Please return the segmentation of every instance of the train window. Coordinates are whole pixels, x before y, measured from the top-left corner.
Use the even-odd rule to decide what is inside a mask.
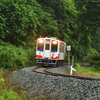
[[[60,52],[64,53],[64,46],[61,45],[61,49]]]
[[[51,52],[57,52],[58,42],[54,40],[52,41]]]
[[[42,40],[38,40],[38,48],[37,49],[41,51],[43,51],[44,46],[44,42]]]
[[[45,46],[45,50],[49,50],[50,46],[50,44],[46,44]]]

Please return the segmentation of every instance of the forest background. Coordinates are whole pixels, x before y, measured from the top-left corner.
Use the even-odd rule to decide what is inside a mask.
[[[84,61],[88,61],[91,65],[92,67],[96,67],[99,71],[100,69],[100,0],[0,0],[0,67],[12,69],[19,69],[25,67],[32,66],[36,64],[35,56],[36,46],[36,42],[37,38],[41,35],[43,37],[56,37],[66,42],[67,45],[71,45],[72,49],[70,54],[74,56],[76,62]],[[66,49],[66,61],[68,55]]]

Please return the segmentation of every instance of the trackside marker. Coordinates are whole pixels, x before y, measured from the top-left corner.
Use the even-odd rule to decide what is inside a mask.
[[[72,64],[71,66],[70,75],[72,75],[72,72],[75,71],[77,71],[73,68]]]

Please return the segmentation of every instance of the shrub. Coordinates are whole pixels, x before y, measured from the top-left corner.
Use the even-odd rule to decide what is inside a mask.
[[[0,67],[8,68],[13,69],[19,69],[23,67],[27,66],[28,59],[28,55],[26,51],[21,47],[17,47],[13,45],[12,45],[9,43],[5,43],[1,41],[0,42]]]
[[[36,65],[36,57],[35,59],[36,55],[36,49],[34,47],[33,49],[31,48],[27,49],[26,51],[28,55],[28,66],[31,66]]]
[[[100,70],[100,53],[96,53],[98,52],[91,54],[87,55],[87,58],[86,56],[85,61],[87,61],[93,66],[97,69]]]
[[[17,93],[12,91],[8,91],[5,89],[1,90],[0,91],[0,100],[18,100],[18,94]]]
[[[1,72],[3,73],[0,73],[0,100],[27,100],[27,98],[26,89],[19,84],[15,81],[11,80],[11,77],[8,76],[11,76],[12,72],[12,71],[1,68],[0,71]]]
[[[78,64],[76,64],[75,68],[76,70],[80,70],[80,65]]]

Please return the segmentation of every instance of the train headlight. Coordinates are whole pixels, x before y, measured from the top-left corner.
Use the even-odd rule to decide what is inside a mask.
[[[52,41],[52,44],[57,44],[57,41]]]
[[[42,38],[41,40],[40,38],[39,43],[43,43],[44,42]]]

